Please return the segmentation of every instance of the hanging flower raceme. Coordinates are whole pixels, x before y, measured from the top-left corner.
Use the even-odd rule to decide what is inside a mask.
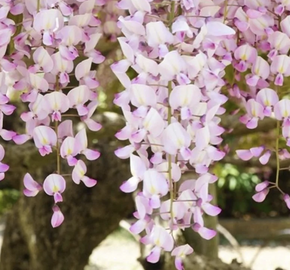
[[[151,262],[158,262],[161,250],[170,251],[176,258],[176,269],[182,269],[182,257],[192,252],[191,248],[187,246],[174,249],[171,234],[177,229],[191,228],[207,239],[213,238],[215,231],[205,227],[202,217],[203,212],[212,215],[217,215],[221,209],[210,204],[211,196],[207,193],[208,184],[214,182],[208,171],[210,164],[224,157],[224,153],[217,148],[222,139],[220,137],[224,130],[219,125],[218,114],[224,113],[222,106],[227,98],[219,92],[224,84],[223,78],[225,66],[231,63],[220,60],[220,56],[229,55],[229,51],[221,49],[221,41],[230,40],[236,32],[218,19],[205,20],[203,15],[199,16],[201,7],[175,1],[168,5],[169,15],[160,14],[155,10],[155,16],[160,16],[160,20],[151,17],[150,13],[154,2],[144,1],[140,5],[133,1],[120,1],[119,7],[130,12],[130,16],[119,18],[119,26],[124,36],[118,39],[125,58],[111,67],[113,71],[126,89],[117,95],[114,102],[121,107],[126,121],[126,126],[117,133],[116,137],[121,140],[129,140],[130,144],[115,151],[116,155],[121,158],[129,158],[132,176],[121,185],[121,191],[126,192],[140,191],[135,198],[137,210],[135,216],[138,220],[130,227],[133,233],[146,233],[141,242],[154,246],[147,260]],[[183,185],[181,175],[189,166],[195,169],[196,174],[209,180],[191,180],[198,183],[202,182],[206,186],[194,185]],[[254,47],[252,52],[247,50],[241,52],[245,66],[253,64],[257,56]],[[160,211],[160,217],[169,229],[165,231],[154,217]],[[127,73],[130,66],[136,71],[137,77],[130,81]],[[179,8],[190,17],[178,16]],[[215,51],[219,51],[219,57],[214,57]],[[191,12],[196,19],[190,19]],[[264,77],[257,71],[256,76]],[[236,60],[240,59],[237,51]]]
[[[0,78],[1,82],[0,99],[0,134],[4,140],[12,140],[17,144],[22,144],[32,139],[41,156],[56,153],[56,169],[44,179],[43,183],[36,182],[28,172],[24,177],[24,195],[31,197],[35,196],[42,190],[48,195],[54,197],[53,214],[51,221],[53,227],[59,226],[65,218],[58,205],[63,201],[62,195],[69,180],[68,174],[61,171],[61,158],[65,159],[71,168],[71,179],[78,184],[82,181],[88,188],[96,185],[96,180],[89,178],[86,174],[87,169],[84,162],[78,158],[81,153],[89,160],[95,160],[101,155],[98,151],[89,149],[85,128],[73,136],[73,121],[65,119],[70,116],[78,116],[79,120],[85,122],[89,129],[97,132],[102,126],[91,118],[98,106],[97,93],[98,82],[95,71],[91,71],[93,63],[99,64],[104,61],[104,56],[94,49],[102,34],[99,20],[92,14],[105,3],[92,1],[69,3],[62,1],[24,1],[26,4],[13,2],[5,4],[5,8],[0,4],[1,13],[0,20],[3,24],[0,33],[1,38],[0,47]],[[21,119],[25,122],[26,132],[22,134],[2,129],[3,116],[12,114],[16,107],[9,104],[10,97],[20,96],[22,102],[27,103],[28,110],[21,114]],[[9,11],[13,14],[23,14],[22,28],[19,33],[13,21],[7,18]],[[4,174],[8,169],[8,165],[0,162],[0,180],[4,179]],[[3,58],[12,37],[15,31],[14,46],[10,46],[12,50]],[[73,87],[68,86],[73,75],[77,83]],[[0,161],[4,156],[4,150],[1,145],[1,151]]]
[[[228,7],[228,13],[232,16],[234,24],[240,30],[240,35],[236,43],[237,47],[234,52],[234,58],[238,61],[234,64],[235,70],[234,79],[230,82],[235,85],[232,90],[233,96],[240,99],[241,103],[240,108],[244,108],[247,113],[240,118],[241,122],[245,124],[248,129],[257,129],[260,121],[266,118],[269,118],[263,121],[272,121],[276,122],[275,141],[266,146],[254,146],[249,149],[237,150],[236,153],[240,159],[247,161],[253,158],[257,158],[262,165],[266,165],[270,161],[276,163],[277,172],[275,182],[264,181],[256,186],[256,194],[253,195],[253,199],[258,202],[264,201],[271,188],[277,188],[282,194],[286,205],[288,205],[288,196],[279,186],[279,181],[280,159],[289,159],[288,150],[284,147],[290,145],[289,118],[289,108],[290,104],[289,97],[288,85],[289,69],[290,59],[288,55],[290,47],[289,30],[287,26],[289,22],[289,16],[285,11],[289,9],[288,1],[266,1],[246,1],[239,7]],[[242,91],[237,91],[238,83]],[[246,83],[242,82],[246,79]]]

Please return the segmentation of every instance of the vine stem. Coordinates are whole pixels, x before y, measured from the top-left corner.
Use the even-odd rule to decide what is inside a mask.
[[[224,16],[223,21],[225,23],[228,13],[228,0],[225,0]]]
[[[173,210],[174,194],[174,186],[172,176],[172,157],[170,154],[168,157],[168,174],[170,190],[170,214],[172,222],[174,218]],[[171,3],[171,7],[169,17],[169,26],[171,32],[172,30],[172,25],[174,21],[175,9],[175,1],[172,1]],[[172,115],[171,107],[169,105],[168,110],[168,118],[167,120],[169,125],[171,123],[171,119]],[[171,91],[172,93],[172,81],[171,81],[169,82],[168,83],[168,96],[169,98]]]
[[[277,135],[276,142],[275,150],[276,158],[276,180],[275,182],[277,187],[278,187],[279,181],[280,163],[279,156],[279,144],[280,128],[280,123],[277,119],[276,132],[276,137]]]
[[[40,0],[37,0],[37,12],[41,11],[40,10]]]
[[[169,153],[168,160],[168,174],[170,189],[170,211],[171,219],[172,221],[174,217],[173,212],[173,207],[174,195],[174,191],[172,175],[172,157]],[[171,112],[171,108],[169,108],[168,111],[168,124],[172,123],[171,122],[172,113]],[[172,84],[171,80],[168,84],[168,90],[169,96],[172,90]]]
[[[61,174],[61,169],[60,152],[60,147],[58,137],[58,128],[59,124],[58,121],[55,121],[55,130],[57,138],[56,144],[56,148],[57,164],[57,174]],[[59,85],[58,76],[56,79],[56,91],[59,91]]]
[[[276,141],[275,146],[276,164],[276,177],[275,184],[278,189],[279,187],[278,188],[279,183],[280,165],[279,154],[279,146],[280,128],[280,123],[277,119],[276,126]],[[275,90],[276,92],[279,97],[279,87],[277,86],[276,85]]]

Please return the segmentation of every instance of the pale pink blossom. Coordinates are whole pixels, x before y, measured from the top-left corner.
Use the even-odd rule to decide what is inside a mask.
[[[50,175],[46,177],[43,184],[43,188],[44,192],[51,196],[55,197],[54,198],[55,203],[62,202],[63,200],[61,193],[63,193],[66,187],[66,182],[64,178],[60,175],[58,174],[50,174]]]

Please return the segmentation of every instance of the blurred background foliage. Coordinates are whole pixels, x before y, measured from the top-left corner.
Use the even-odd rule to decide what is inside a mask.
[[[222,209],[220,216],[222,218],[240,218],[244,219],[259,218],[284,217],[289,217],[289,212],[282,198],[282,195],[276,189],[272,189],[269,193],[265,201],[261,203],[256,203],[252,198],[255,192],[255,186],[262,181],[268,180],[270,181],[274,181],[276,171],[274,170],[265,172],[261,171],[257,168],[244,168],[230,164],[216,164],[213,171],[219,178],[217,185],[217,196],[218,204]],[[280,174],[280,185],[282,189],[289,192],[290,188],[289,181],[290,175],[290,171],[282,171]]]
[[[2,215],[9,211],[18,199],[20,195],[20,193],[18,190],[12,189],[3,189],[5,190],[0,190],[0,215]]]

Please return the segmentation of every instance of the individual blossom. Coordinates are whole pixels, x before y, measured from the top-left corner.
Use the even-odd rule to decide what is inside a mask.
[[[146,240],[150,243],[154,245],[154,247],[151,251],[151,252],[147,258],[147,261],[152,263],[156,263],[159,259],[160,258],[161,250],[163,249],[167,251],[171,251],[173,248],[173,239],[169,232],[164,229],[163,227],[156,225],[155,225],[149,235],[147,236],[148,240],[146,239],[144,238],[140,240],[144,242]]]
[[[132,176],[132,177],[122,184],[120,188],[123,192],[127,192],[126,193],[135,191],[137,188],[138,183],[142,180],[143,180],[145,171],[146,171],[146,166],[143,160],[139,157],[135,155],[131,154],[130,157],[130,168]]]
[[[172,256],[175,256],[175,266],[177,270],[184,270],[184,267],[182,261],[185,257],[187,255],[191,254],[193,251],[192,247],[190,247],[187,243],[186,245],[182,245],[175,248],[174,249],[171,253]]]
[[[245,44],[240,46],[235,50],[234,55],[235,59],[239,62],[233,66],[240,72],[243,72],[247,70],[251,64],[255,63],[257,56],[257,50],[253,47],[248,44]]]
[[[80,83],[84,84],[91,89],[97,88],[99,86],[99,82],[95,79],[95,74],[91,69],[92,62],[92,58],[89,58],[81,62],[76,66],[75,70],[75,74],[76,78]]]
[[[65,112],[69,109],[69,101],[68,96],[61,92],[51,92],[53,93],[46,94],[44,97],[43,104],[46,108],[46,110],[51,116],[52,121],[61,121],[61,114]]]
[[[282,86],[284,82],[284,77],[286,77],[290,76],[290,57],[286,55],[278,55],[273,58],[273,61],[270,68],[271,68],[271,72],[276,75],[275,79],[274,84],[278,86]]]
[[[270,183],[268,181],[264,181],[264,182],[259,183],[261,184],[256,185],[255,189],[257,193],[256,194],[252,196],[253,200],[255,200],[257,202],[262,202],[264,201],[266,197],[269,192],[269,187]]]
[[[253,99],[249,99],[246,104],[247,115],[244,116],[240,118],[240,121],[247,125],[245,126],[250,129],[254,129],[257,127],[258,123],[258,121],[263,119],[264,118],[263,107],[262,105]]]
[[[48,10],[43,10],[37,13],[34,17],[33,26],[36,31],[43,34],[43,43],[48,46],[52,45],[54,41],[54,35],[57,30],[62,28],[64,24],[64,18],[61,13],[58,9],[46,9]]]
[[[43,190],[42,189],[42,185],[35,181],[29,173],[26,173],[23,180],[24,185],[25,189],[23,191],[24,195],[28,197],[33,197],[37,195],[39,191]]]
[[[276,104],[279,100],[277,93],[273,90],[269,88],[263,88],[257,93],[256,100],[258,102],[264,107],[264,115],[270,117],[273,111],[273,109]]]
[[[35,127],[33,131],[33,136],[34,142],[37,148],[38,148],[41,155],[44,156],[52,152],[52,147],[56,145],[57,139],[57,137],[55,131],[49,127],[45,126],[37,126],[39,127]]]
[[[88,149],[88,142],[86,132],[87,131],[83,128],[76,134],[75,139],[75,145],[76,153],[85,155],[85,157],[89,160],[94,160],[98,159],[100,155],[99,151],[95,150]]]
[[[72,178],[75,183],[78,184],[79,184],[81,180],[87,187],[92,187],[96,185],[97,183],[98,182],[94,179],[90,178],[89,177],[85,175],[87,171],[87,168],[85,164],[82,160],[78,160],[72,172]]]
[[[288,99],[282,99],[275,104],[274,109],[275,118],[278,120],[283,120],[283,125],[286,126],[290,125],[290,118],[289,120],[290,114],[290,100]]]
[[[54,205],[53,208],[53,214],[51,220],[51,224],[53,228],[55,228],[59,226],[63,223],[64,219],[64,216],[60,209],[57,205]]]
[[[63,200],[61,193],[63,193],[66,187],[66,182],[64,178],[60,175],[58,174],[50,174],[50,175],[46,177],[43,184],[43,188],[44,192],[51,196],[55,197],[54,198],[55,203],[62,202]]]

